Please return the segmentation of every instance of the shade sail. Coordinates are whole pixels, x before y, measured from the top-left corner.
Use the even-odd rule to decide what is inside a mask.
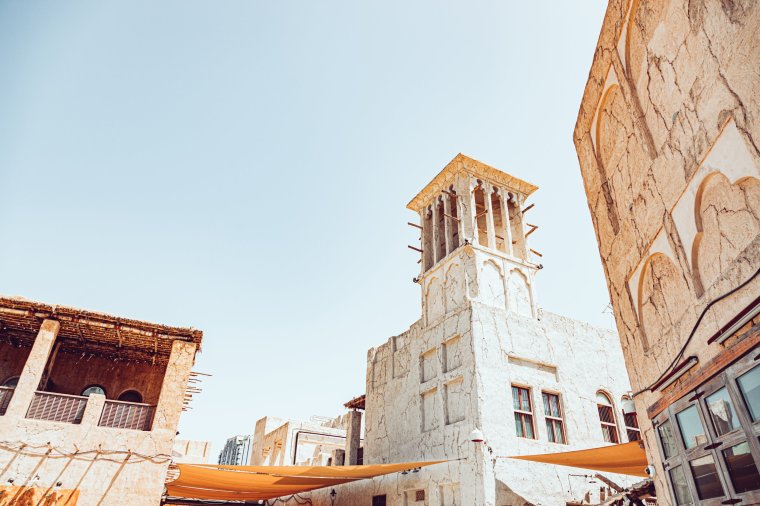
[[[510,458],[581,468],[598,471],[617,473],[641,477],[647,477],[645,470],[648,464],[645,452],[639,441],[584,450],[557,453],[521,456],[514,456]]]
[[[186,464],[178,464],[179,477],[166,485],[168,495],[174,497],[225,500],[264,500],[313,490],[435,464],[446,461],[435,461],[431,462],[411,462],[395,464],[387,464],[352,466],[237,466]]]

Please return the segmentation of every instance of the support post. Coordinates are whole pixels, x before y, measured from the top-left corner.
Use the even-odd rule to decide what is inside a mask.
[[[489,183],[484,183],[483,187],[484,193],[484,202],[486,209],[486,215],[487,235],[488,247],[492,249],[496,249],[496,241],[493,215],[492,202],[492,198],[493,186]]]
[[[6,420],[12,417],[21,418],[25,417],[29,407],[42,379],[49,356],[61,326],[58,321],[46,319],[42,323],[29,355],[27,359],[5,414]]]
[[[452,219],[447,216],[451,216],[450,207],[450,202],[451,198],[448,194],[444,194],[442,198],[443,202],[444,221],[445,235],[445,256],[449,254],[453,251],[452,243],[453,237],[453,227],[458,225],[456,223],[452,223]]]
[[[502,189],[499,189],[499,196],[501,204],[502,220],[504,227],[503,231],[506,251],[509,255],[514,255],[512,240],[511,225],[510,223],[508,203],[508,192]]]
[[[195,356],[196,344],[189,342],[174,340],[172,347],[172,351],[168,361],[153,421],[152,431],[170,431],[172,443],[178,425],[182,409],[182,405]]]

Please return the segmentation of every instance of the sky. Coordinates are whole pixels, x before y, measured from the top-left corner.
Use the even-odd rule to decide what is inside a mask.
[[[0,293],[204,331],[204,341],[194,369],[209,375],[180,424],[180,438],[211,440],[216,454],[227,437],[252,432],[256,419],[267,415],[298,419],[343,414],[343,403],[364,392],[367,350],[408,329],[420,317],[417,254],[406,247],[419,237],[406,223],[417,217],[404,207],[459,151],[537,185],[530,221],[541,226],[531,237],[531,246],[544,254],[536,288],[538,304],[547,310],[612,328],[607,289],[571,136],[606,6],[604,1],[300,1],[43,1],[0,0]]]

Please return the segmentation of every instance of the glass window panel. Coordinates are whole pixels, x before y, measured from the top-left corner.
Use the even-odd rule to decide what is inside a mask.
[[[607,395],[601,392],[598,392],[596,396],[597,400],[597,403],[607,405],[611,405],[611,401]]]
[[[671,424],[669,419],[657,427],[665,458],[668,459],[677,453],[678,451]]]
[[[739,377],[737,381],[751,418],[753,422],[760,420],[760,364]]]
[[[755,490],[760,490],[760,475],[752,456],[747,442],[744,442],[727,449],[723,451],[726,466],[734,488],[737,493],[742,493]]]
[[[533,418],[528,415],[523,415],[525,419],[524,421],[525,425],[525,429],[526,435],[527,438],[534,439],[534,436],[532,423],[532,419]]]
[[[550,415],[549,399],[548,394],[544,393],[542,395],[544,408],[544,412],[549,415]]]
[[[566,444],[563,426],[564,425],[560,422],[555,422],[557,425],[557,441],[555,442],[562,444]]]
[[[736,418],[733,405],[730,399],[727,388],[725,386],[705,399],[713,426],[718,436],[728,433],[739,426],[739,422]]]
[[[518,437],[524,437],[522,425],[521,421],[521,417],[519,413],[515,413],[514,416],[515,416],[515,420],[516,434]]]
[[[676,415],[683,442],[686,448],[690,449],[700,445],[706,443],[707,439],[696,406],[693,405],[677,414]]]
[[[676,503],[678,506],[682,505],[691,504],[691,495],[688,488],[685,475],[682,466],[677,466],[669,471],[674,494],[676,499]]]
[[[516,409],[520,410],[519,392],[518,388],[513,386],[512,388],[513,404],[513,408]]]
[[[554,428],[553,421],[549,420],[546,420],[546,425],[548,437],[549,442],[557,442],[555,441]]]
[[[713,456],[709,455],[690,461],[690,465],[699,498],[703,500],[713,498],[725,496],[717,471]]]

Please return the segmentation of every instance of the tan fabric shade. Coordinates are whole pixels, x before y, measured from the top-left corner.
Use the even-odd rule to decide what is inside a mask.
[[[266,500],[374,477],[431,465],[446,461],[434,461],[432,462],[409,462],[405,463],[351,466],[237,466],[186,464],[178,464],[179,477],[166,485],[169,496],[186,498],[224,500]]]
[[[640,477],[647,477],[645,470],[648,464],[644,449],[639,441],[584,450],[557,453],[521,456],[514,456],[510,458],[581,468],[599,471],[630,475]]]

